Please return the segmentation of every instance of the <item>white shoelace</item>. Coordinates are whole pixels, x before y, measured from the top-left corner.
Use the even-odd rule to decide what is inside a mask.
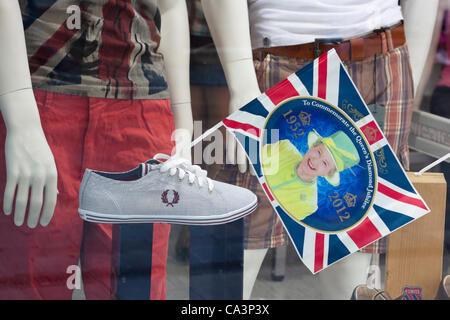
[[[174,176],[178,171],[178,177],[180,181],[183,180],[186,174],[188,175],[188,180],[190,184],[194,183],[197,178],[199,188],[201,188],[206,182],[209,192],[212,192],[214,185],[211,179],[207,177],[207,171],[202,169],[197,165],[193,165],[186,159],[179,157],[170,157],[167,155],[158,153],[152,158],[156,160],[161,159],[165,159],[167,160],[158,166],[161,173],[168,172],[169,176]]]

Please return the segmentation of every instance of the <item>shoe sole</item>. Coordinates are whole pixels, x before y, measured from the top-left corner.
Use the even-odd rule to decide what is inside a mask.
[[[239,219],[253,212],[257,207],[257,200],[255,202],[244,208],[218,216],[208,217],[183,217],[163,216],[153,217],[138,215],[130,215],[128,216],[103,214],[82,209],[78,209],[79,214],[82,219],[89,222],[114,224],[147,223],[163,223],[189,225],[215,225],[228,223]]]

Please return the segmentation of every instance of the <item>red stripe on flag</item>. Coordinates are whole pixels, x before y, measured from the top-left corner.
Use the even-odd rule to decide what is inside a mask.
[[[317,93],[318,97],[322,99],[326,99],[326,94],[327,74],[327,53],[320,55],[318,62],[318,89]]]
[[[288,79],[284,79],[284,80],[274,87],[266,91],[265,93],[274,104],[275,105],[277,105],[282,101],[288,98],[299,95],[297,91],[293,86]]]
[[[324,234],[318,233],[316,233],[315,246],[315,257],[314,268],[314,272],[316,272],[322,269],[323,269],[324,251]]]
[[[347,232],[350,237],[359,248],[361,248],[383,236],[382,235],[368,217],[366,217],[357,227]]]
[[[385,185],[378,183],[378,189],[377,187],[378,192],[379,192],[389,197],[401,202],[416,206],[421,208],[425,210],[428,210],[424,203],[419,199],[414,198],[403,194],[390,188]]]
[[[267,183],[262,183],[262,185],[264,189],[270,200],[270,201],[274,201],[274,197],[271,194],[266,184]]]
[[[260,136],[260,129],[257,128],[249,124],[245,123],[238,122],[227,118],[222,121],[224,125],[230,128],[235,129],[239,129],[243,130],[248,133],[258,137]]]

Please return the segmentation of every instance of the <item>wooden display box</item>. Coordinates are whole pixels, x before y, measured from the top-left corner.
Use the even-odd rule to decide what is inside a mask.
[[[446,197],[446,182],[442,173],[425,173],[421,176],[417,176],[412,173],[408,173],[409,178],[429,207],[431,212],[394,232],[389,236],[386,257],[386,272],[385,289],[393,298],[409,292],[408,299],[434,299],[442,277],[442,272],[444,241],[444,232]]]

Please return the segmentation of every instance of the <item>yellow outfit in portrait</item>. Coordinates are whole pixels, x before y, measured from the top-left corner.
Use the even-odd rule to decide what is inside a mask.
[[[295,146],[288,140],[282,140],[275,143],[263,145],[262,156],[262,163],[266,180],[273,195],[284,209],[292,216],[298,220],[302,220],[316,211],[318,207],[317,204],[318,199],[317,190],[317,181],[309,182],[304,182],[298,177],[296,168],[303,158]]]

